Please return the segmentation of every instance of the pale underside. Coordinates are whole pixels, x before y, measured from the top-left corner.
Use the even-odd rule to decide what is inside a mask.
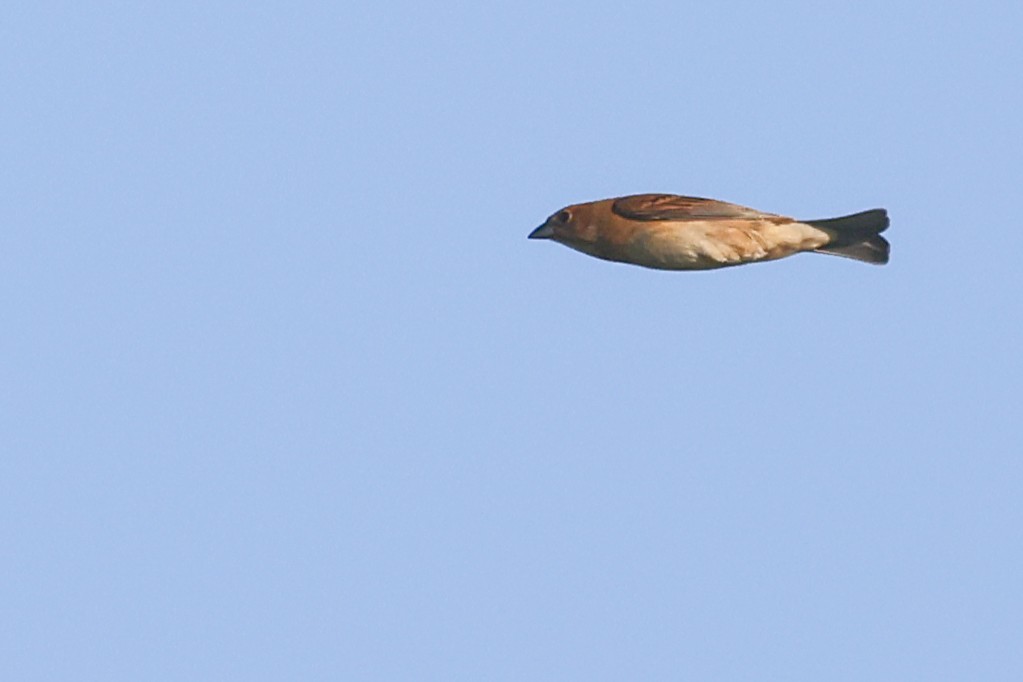
[[[826,232],[807,224],[773,216],[760,219],[721,219],[647,222],[642,229],[634,232],[623,246],[628,262],[655,269],[710,269],[781,258],[803,251],[811,251],[828,243],[830,238]]]

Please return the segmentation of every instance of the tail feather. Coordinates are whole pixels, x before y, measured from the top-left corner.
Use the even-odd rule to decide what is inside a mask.
[[[818,252],[845,257],[873,264],[885,264],[889,261],[890,245],[880,234],[889,227],[889,219],[885,209],[874,209],[850,215],[831,219],[802,221],[824,231],[830,236],[831,242],[815,250]]]

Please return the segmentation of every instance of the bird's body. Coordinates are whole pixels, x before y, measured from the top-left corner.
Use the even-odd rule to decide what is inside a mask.
[[[889,244],[878,234],[888,226],[887,214],[882,208],[836,219],[803,221],[714,200],[663,194],[645,194],[604,200],[569,206],[555,213],[529,236],[554,240],[594,257],[657,269],[680,270],[702,270],[781,258],[804,251],[818,251],[875,263],[887,263]]]

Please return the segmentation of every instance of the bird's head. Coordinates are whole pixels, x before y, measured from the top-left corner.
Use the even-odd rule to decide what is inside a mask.
[[[591,205],[586,204],[565,207],[551,215],[547,220],[528,235],[529,239],[549,239],[585,252],[591,251],[599,236],[596,223],[593,219]]]

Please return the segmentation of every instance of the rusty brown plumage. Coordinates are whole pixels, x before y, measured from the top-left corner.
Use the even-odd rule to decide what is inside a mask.
[[[717,200],[666,194],[641,194],[568,206],[553,214],[528,237],[535,239],[550,239],[598,258],[659,269],[710,269],[781,258],[804,251],[827,253],[878,264],[888,262],[889,244],[879,235],[889,226],[885,209],[876,209],[834,219],[802,221]]]

